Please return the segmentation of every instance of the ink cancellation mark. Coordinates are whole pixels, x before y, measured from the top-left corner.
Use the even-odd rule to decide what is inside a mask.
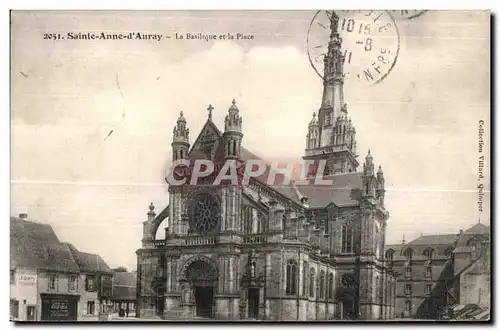
[[[421,16],[422,15],[428,11],[426,10],[391,10],[389,11],[395,20],[408,20],[416,18]]]
[[[336,14],[338,18],[337,30],[340,36],[341,44],[341,51],[344,58],[344,79],[354,78],[357,82],[369,85],[374,85],[379,83],[387,77],[394,67],[398,59],[400,46],[400,35],[395,20],[388,11],[364,10],[344,10],[336,11],[320,10],[313,17],[310,24],[307,37],[307,48],[310,63],[317,74],[323,79],[324,66],[323,62],[328,50],[328,46],[334,32],[331,31],[332,13]]]

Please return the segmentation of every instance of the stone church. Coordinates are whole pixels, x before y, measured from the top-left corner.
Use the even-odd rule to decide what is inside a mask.
[[[369,320],[394,318],[396,279],[384,260],[386,227],[389,214],[384,205],[384,175],[380,166],[376,172],[372,154],[368,151],[361,170],[357,159],[355,131],[343,99],[343,58],[338,30],[338,17],[333,15],[328,52],[324,59],[324,84],[321,106],[309,123],[304,159],[319,164],[322,160],[326,166],[321,178],[332,180],[332,185],[315,185],[313,178],[317,173],[318,166],[308,174],[309,185],[283,184],[268,185],[266,181],[270,166],[261,177],[252,178],[246,183],[213,185],[214,176],[206,176],[201,183],[168,186],[168,206],[156,214],[154,204],[150,206],[147,220],[143,224],[142,246],[137,252],[137,313],[139,317],[159,316],[166,319],[192,319],[203,317],[224,320],[343,320],[356,319]],[[257,157],[243,147],[242,112],[233,100],[225,118],[224,131],[220,131],[212,119],[210,105],[208,118],[197,139],[191,144],[186,120],[182,111],[173,132],[172,151],[173,161],[208,159],[219,165],[229,160],[242,164]],[[164,240],[155,239],[161,223],[166,224]],[[186,165],[185,174],[193,169]]]

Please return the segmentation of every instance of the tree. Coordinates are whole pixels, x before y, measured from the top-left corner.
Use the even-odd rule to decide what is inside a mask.
[[[127,271],[126,267],[120,266],[121,267],[113,268],[112,271],[115,272],[127,272]]]

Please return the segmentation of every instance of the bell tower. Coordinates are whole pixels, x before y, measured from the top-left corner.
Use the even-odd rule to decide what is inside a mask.
[[[304,160],[327,160],[327,174],[356,172],[359,164],[356,158],[356,148],[355,129],[350,119],[347,115],[347,105],[344,101],[344,95],[343,91],[344,79],[343,67],[345,61],[345,57],[341,49],[342,43],[338,30],[339,17],[333,10],[330,19],[330,36],[328,46],[328,50],[324,57],[323,94],[317,117],[315,112],[309,125]]]
[[[177,124],[173,130],[173,140],[171,145],[172,147],[172,157],[173,161],[182,159],[187,158],[188,151],[190,146],[189,141],[189,130],[186,125],[186,120],[183,115],[182,110],[177,120]]]

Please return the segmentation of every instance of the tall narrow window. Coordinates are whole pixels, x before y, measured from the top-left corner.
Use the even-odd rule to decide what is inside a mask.
[[[334,284],[333,273],[329,273],[328,282],[328,299],[332,300],[333,298],[333,290]]]
[[[342,225],[342,252],[345,253],[352,253],[353,251],[353,231],[352,226],[350,222],[349,222]]]
[[[332,115],[330,111],[328,111],[326,112],[325,121],[325,125],[331,125],[332,119]]]
[[[57,291],[58,287],[58,276],[56,275],[50,275],[48,279],[48,290],[53,290]]]
[[[315,295],[315,272],[314,268],[311,268],[310,271],[310,276],[309,283],[310,281],[309,288],[309,295],[310,297],[314,297]]]
[[[426,278],[431,279],[432,279],[432,267],[426,267]]]
[[[411,266],[407,266],[405,270],[405,277],[407,278],[411,278],[412,270]]]
[[[286,275],[286,294],[296,294],[297,292],[297,262],[293,260],[289,260],[287,264]]]
[[[405,315],[408,316],[412,316],[412,305],[411,301],[406,301],[405,304]]]
[[[405,294],[407,295],[411,295],[412,293],[412,284],[405,284]]]
[[[302,293],[304,296],[307,295],[307,285],[308,287],[307,278],[308,272],[309,272],[308,268],[308,264],[309,263],[305,262],[303,264],[303,276],[302,274],[303,280],[302,289]]]
[[[431,293],[432,288],[432,284],[426,284],[425,289],[425,294],[428,295]]]
[[[16,282],[15,271],[16,270],[10,270],[10,283],[13,284]]]
[[[325,272],[322,270],[320,273],[320,289],[319,287],[320,294],[319,292],[320,299],[324,299],[325,297]]]
[[[73,275],[69,275],[71,276],[68,276],[68,291],[76,291],[77,287],[77,276]]]

